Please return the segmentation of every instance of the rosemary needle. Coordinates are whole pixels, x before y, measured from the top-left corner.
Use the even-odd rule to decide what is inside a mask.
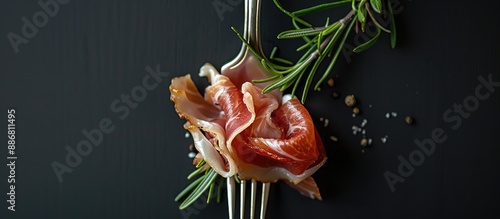
[[[240,184],[241,182],[241,181],[237,175],[234,175],[234,180],[235,178],[236,183]]]
[[[343,0],[339,1],[327,3],[326,3],[318,5],[303,9],[293,12],[291,13],[294,15],[299,17],[305,15],[319,11],[339,6],[342,6],[351,3],[352,0]]]
[[[390,30],[391,32],[390,37],[391,47],[394,49],[396,46],[396,27],[394,19],[393,8],[392,10],[391,2],[388,0],[388,5],[390,16]]]
[[[217,203],[220,203],[222,194],[222,189],[224,185],[223,180],[225,179],[222,177],[220,177],[218,188],[217,195],[216,199]]]
[[[210,186],[216,178],[219,175],[211,168],[210,168],[205,176],[199,178],[202,178],[201,182],[197,185],[193,192],[183,201],[179,207],[180,211],[188,207],[189,206],[199,198]]]
[[[200,183],[205,177],[206,176],[202,176],[194,181],[189,185],[182,191],[178,194],[174,200],[177,202],[178,201],[183,198],[186,194],[190,192],[196,187],[200,184]]]
[[[189,174],[187,178],[188,180],[193,178],[194,177],[198,175],[204,171],[205,171],[205,169],[201,167],[199,167],[190,174]]]
[[[215,183],[211,183],[210,186],[207,199],[207,203],[210,203],[210,198],[211,200],[213,192],[215,185]]]
[[[201,161],[196,165],[196,168],[200,168],[201,167],[206,163],[204,159],[199,160]]]

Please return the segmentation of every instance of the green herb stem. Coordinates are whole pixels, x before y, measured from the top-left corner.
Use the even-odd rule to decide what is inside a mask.
[[[292,14],[298,17],[312,13],[327,9],[335,7],[342,6],[348,4],[352,2],[352,0],[343,0],[339,1],[327,3],[326,3],[318,5],[303,9],[292,12]]]
[[[174,200],[177,202],[178,201],[188,194],[190,192],[199,185],[202,180],[204,180],[205,176],[203,176],[194,181],[178,194]]]
[[[201,182],[197,185],[193,192],[183,201],[179,207],[180,211],[188,207],[189,206],[199,198],[211,185],[214,181],[218,175],[212,168],[210,168],[204,177],[199,177],[202,178]]]

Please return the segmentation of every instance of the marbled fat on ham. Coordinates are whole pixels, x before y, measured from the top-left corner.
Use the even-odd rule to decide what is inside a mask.
[[[193,136],[194,144],[207,163],[218,173],[224,177],[229,177],[237,174],[242,179],[254,179],[264,182],[274,182],[280,180],[284,180],[300,186],[302,181],[311,182],[310,176],[326,162],[325,152],[320,138],[315,128],[310,115],[302,104],[295,98],[282,98],[287,100],[280,104],[280,98],[270,94],[262,94],[261,89],[250,82],[246,82],[236,85],[231,81],[240,81],[221,74],[210,64],[205,64],[200,70],[200,75],[208,78],[211,84],[206,88],[204,98],[198,91],[189,74],[181,77],[174,78],[170,87],[171,99],[175,104],[175,108],[180,117],[188,120],[184,126]],[[310,197],[319,197],[319,189],[317,196]],[[236,77],[233,73],[230,77]]]

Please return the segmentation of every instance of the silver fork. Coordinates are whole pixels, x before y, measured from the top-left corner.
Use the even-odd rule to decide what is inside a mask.
[[[263,54],[260,42],[260,12],[261,0],[245,0],[245,19],[243,36],[247,41],[258,53]],[[246,64],[245,60],[252,58],[254,56],[247,46],[243,43],[242,47],[237,57],[222,67],[222,74],[226,75],[233,71],[238,71],[239,67]],[[233,177],[228,177],[227,180],[228,208],[229,219],[233,219],[235,214],[236,184]],[[265,219],[270,187],[270,183],[262,183],[262,188],[260,208],[260,219]],[[256,207],[255,203],[257,191],[257,181],[253,178],[250,182],[250,219],[254,219]],[[241,180],[240,189],[240,219],[244,219],[245,213],[246,187],[247,180]]]
[[[228,207],[229,218],[234,219],[235,200],[236,192],[235,194],[236,187],[236,183],[233,177],[227,177]],[[267,207],[269,192],[271,184],[268,182],[266,183],[262,183],[262,187],[260,211],[260,219],[265,219]],[[254,179],[250,180],[251,185],[250,200],[250,219],[254,219],[255,217],[256,206],[255,204],[257,189],[257,181]],[[240,185],[240,219],[244,219],[245,214],[246,184],[246,180],[241,180]]]
[[[261,0],[245,0],[245,4],[244,27],[243,36],[247,41],[258,53],[263,54],[262,49],[260,42],[260,12]],[[244,43],[243,43],[240,51],[234,59],[223,66],[222,67],[222,74],[228,73],[243,64],[245,59],[248,59],[252,56],[254,56]]]

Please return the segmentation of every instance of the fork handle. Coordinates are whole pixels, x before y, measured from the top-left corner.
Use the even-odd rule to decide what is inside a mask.
[[[244,37],[249,43],[258,53],[262,54],[262,48],[260,42],[260,14],[261,0],[245,0],[245,14]]]

